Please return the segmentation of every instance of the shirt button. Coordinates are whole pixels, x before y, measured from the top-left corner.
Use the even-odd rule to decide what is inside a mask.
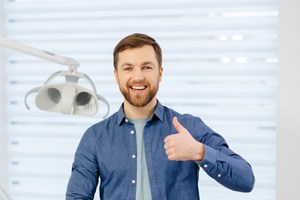
[[[221,174],[218,174],[219,179],[221,176]]]
[[[137,182],[134,180],[132,180],[131,183],[134,184]]]
[[[125,122],[128,122],[128,119],[126,117]]]
[[[136,155],[133,154],[132,157],[134,160],[136,157]]]
[[[204,164],[204,168],[207,168],[209,166],[206,164]]]
[[[133,130],[129,133],[134,134],[134,131]]]

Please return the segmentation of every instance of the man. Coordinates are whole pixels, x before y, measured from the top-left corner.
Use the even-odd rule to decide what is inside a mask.
[[[251,167],[242,157],[230,150],[224,139],[204,124],[200,118],[186,114],[182,115],[171,109],[162,105],[156,98],[159,86],[163,73],[161,48],[154,39],[144,34],[135,33],[124,38],[117,44],[114,50],[114,76],[125,99],[119,110],[110,117],[92,126],[85,132],[77,149],[67,190],[66,199],[93,199],[97,185],[100,178],[100,199],[105,200],[184,200],[199,200],[198,181],[198,173],[200,166],[210,176],[221,184],[230,189],[243,192],[250,192],[254,185],[254,177]]]

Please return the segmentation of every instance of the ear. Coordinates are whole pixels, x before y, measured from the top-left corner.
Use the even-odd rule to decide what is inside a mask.
[[[114,69],[114,75],[116,83],[119,85],[119,82],[118,73],[116,69]]]
[[[163,80],[162,79],[163,71],[163,67],[161,66],[159,70],[159,81]]]

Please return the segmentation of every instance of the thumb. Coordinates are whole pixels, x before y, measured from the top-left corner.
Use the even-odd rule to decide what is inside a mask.
[[[173,124],[175,128],[178,132],[179,133],[188,133],[187,129],[182,125],[180,123],[177,118],[178,117],[174,117],[173,120]]]

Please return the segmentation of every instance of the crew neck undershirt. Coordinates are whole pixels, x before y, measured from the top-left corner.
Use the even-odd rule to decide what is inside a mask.
[[[148,175],[147,165],[146,161],[144,145],[143,138],[144,129],[145,125],[149,119],[130,119],[130,121],[134,124],[136,131],[136,135],[137,153],[136,157],[137,165],[137,170],[136,191],[136,200],[152,200],[150,187]]]

